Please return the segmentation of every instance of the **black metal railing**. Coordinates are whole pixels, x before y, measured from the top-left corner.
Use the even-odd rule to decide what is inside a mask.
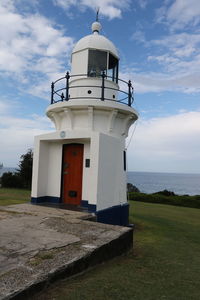
[[[60,78],[52,83],[51,86],[51,104],[53,104],[62,101],[68,101],[74,99],[98,99],[102,101],[108,100],[110,101],[114,101],[131,106],[134,100],[134,90],[132,84],[130,80],[127,82],[121,79],[117,78],[118,82],[123,84],[125,86],[124,89],[113,88],[111,87],[107,87],[105,83],[106,80],[113,79],[113,77],[109,76],[104,72],[101,75],[96,77],[91,77],[94,78],[100,78],[101,80],[101,84],[99,85],[76,85],[70,86],[70,78],[79,77],[89,78],[87,74],[84,74],[70,75],[68,71],[65,76]],[[81,88],[96,88],[100,89],[100,97],[95,97],[90,94],[84,97],[84,95],[80,97],[70,97],[70,90],[76,88],[76,89]],[[117,92],[118,94],[118,98],[120,99],[106,98],[105,95],[105,91],[108,90],[112,90]],[[56,86],[64,80],[65,82],[61,87],[56,89],[55,86]],[[125,87],[127,87],[126,91]]]

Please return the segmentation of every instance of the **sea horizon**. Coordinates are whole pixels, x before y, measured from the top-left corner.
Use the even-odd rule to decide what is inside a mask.
[[[140,171],[127,171],[127,182],[131,183],[137,187],[141,192],[147,193],[153,193],[158,192],[164,190],[168,190],[174,192],[175,194],[182,195],[186,194],[189,195],[200,195],[200,173],[192,173],[158,172],[154,172],[146,171],[148,172]],[[18,167],[4,167],[0,169],[0,176],[6,172],[16,172]]]
[[[132,170],[128,170],[127,173],[131,172],[138,173],[154,173],[169,174],[183,174],[184,176],[184,174],[188,175],[186,174],[191,175],[200,175],[200,171],[199,173],[193,172],[195,173],[189,172],[170,172],[166,171],[168,172],[162,171],[140,171]]]
[[[141,192],[148,193],[153,193],[165,190],[171,191],[179,195],[200,195],[200,173],[177,173],[159,172],[155,172],[127,171],[127,182],[131,183],[137,187]]]
[[[196,175],[194,174],[200,175],[200,171],[199,173],[195,172],[177,172],[161,171],[144,171],[132,170],[128,170],[127,173],[131,172],[138,173],[154,173],[169,174],[181,174]],[[19,166],[13,167],[2,166],[4,167],[1,169],[0,170],[7,169],[9,169],[16,170],[18,167]]]

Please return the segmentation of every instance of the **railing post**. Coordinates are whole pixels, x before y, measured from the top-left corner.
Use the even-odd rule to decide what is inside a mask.
[[[104,96],[105,82],[105,78],[106,76],[104,71],[103,71],[102,75],[102,79],[101,94],[101,100],[104,101],[105,100]]]
[[[63,92],[61,95],[61,101],[64,101],[64,97],[65,99]]]
[[[65,77],[66,79],[66,91],[65,100],[68,101],[69,99],[69,79],[70,77],[69,72],[67,72]]]
[[[52,82],[51,87],[51,104],[55,103],[54,102],[54,82]]]
[[[131,80],[129,80],[128,83],[128,106],[131,106],[132,99],[131,88],[132,87]]]

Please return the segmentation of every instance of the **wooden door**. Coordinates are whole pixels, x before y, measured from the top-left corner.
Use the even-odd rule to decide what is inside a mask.
[[[62,200],[64,203],[76,205],[80,205],[82,198],[82,184],[83,162],[83,144],[69,144],[63,146],[63,164],[62,171],[63,169],[62,176]]]

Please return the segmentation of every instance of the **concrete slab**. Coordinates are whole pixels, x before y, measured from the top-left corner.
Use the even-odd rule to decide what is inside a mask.
[[[33,205],[29,204],[21,204],[4,207],[0,206],[0,299],[28,299],[29,295],[43,288],[55,280],[70,276],[83,271],[97,264],[127,251],[132,247],[133,235],[132,229],[125,227],[104,224],[88,221],[93,216],[88,213]]]

